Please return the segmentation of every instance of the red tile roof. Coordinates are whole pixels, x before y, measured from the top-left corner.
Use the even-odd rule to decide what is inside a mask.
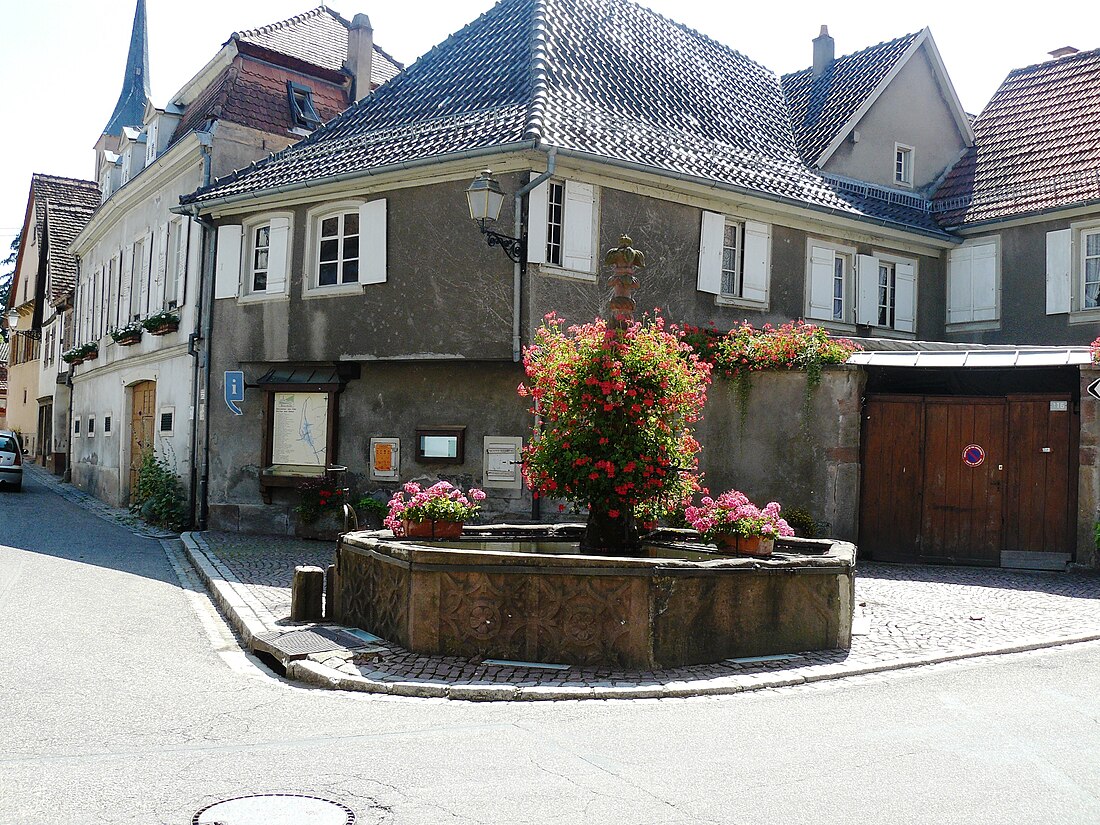
[[[1100,199],[1100,48],[1014,70],[1007,77],[974,124],[975,145],[953,168],[935,194],[934,210],[941,225],[949,227],[1038,212]]]

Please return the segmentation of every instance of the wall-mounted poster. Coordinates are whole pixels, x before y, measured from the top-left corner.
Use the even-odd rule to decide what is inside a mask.
[[[326,466],[327,461],[328,419],[328,393],[294,393],[276,392],[274,399],[274,408],[272,450],[272,463],[278,465]]]
[[[399,476],[400,458],[400,440],[396,438],[370,438],[370,479],[375,480],[397,480]]]

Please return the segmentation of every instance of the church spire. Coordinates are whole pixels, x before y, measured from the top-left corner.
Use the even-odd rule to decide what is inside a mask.
[[[119,99],[103,133],[116,136],[121,135],[123,127],[140,128],[143,121],[145,108],[150,96],[150,85],[148,69],[149,61],[145,0],[137,0],[132,32],[122,90]]]

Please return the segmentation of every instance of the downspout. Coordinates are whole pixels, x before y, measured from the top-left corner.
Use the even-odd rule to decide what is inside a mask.
[[[512,332],[513,362],[519,363],[522,355],[521,334],[521,299],[522,277],[526,268],[526,243],[522,244],[520,260],[514,263],[513,272],[513,319]],[[524,238],[522,215],[522,200],[528,193],[551,177],[556,169],[556,148],[549,148],[547,171],[533,179],[514,194],[514,238]]]
[[[199,297],[194,331],[188,335],[188,354],[194,358],[192,388],[191,454],[190,458],[191,476],[189,509],[195,529],[204,530],[206,526],[208,470],[207,466],[209,426],[206,408],[209,384],[209,339],[211,324],[211,309],[208,297],[213,292],[206,286],[212,282],[214,244],[212,240],[213,223],[210,219],[199,216],[197,206],[192,206],[188,213],[193,221],[202,227],[199,264],[198,287]],[[202,186],[209,186],[211,179],[212,134],[208,132],[197,132],[203,159]]]
[[[527,254],[526,243],[522,243],[520,260],[515,262],[513,270],[513,326],[512,330],[513,360],[516,363],[520,362],[522,355],[521,332],[521,298],[522,276],[526,270],[526,262]],[[524,238],[522,216],[522,200],[527,194],[552,176],[556,167],[556,148],[551,147],[548,153],[547,170],[517,191],[514,197],[514,238]],[[532,492],[532,520],[536,522],[541,521],[541,500]],[[536,415],[536,430],[540,422]]]

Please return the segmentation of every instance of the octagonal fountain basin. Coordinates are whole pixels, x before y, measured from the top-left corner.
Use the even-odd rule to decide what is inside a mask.
[[[765,559],[726,555],[700,542],[694,532],[669,530],[650,535],[641,551],[631,557],[584,555],[577,549],[583,525],[467,527],[462,539],[443,541],[395,538],[387,531],[349,533],[342,537],[337,549],[333,604],[336,621],[367,630],[417,653],[647,670],[720,661],[728,658],[850,648],[856,547],[846,542],[780,538],[773,555]]]

